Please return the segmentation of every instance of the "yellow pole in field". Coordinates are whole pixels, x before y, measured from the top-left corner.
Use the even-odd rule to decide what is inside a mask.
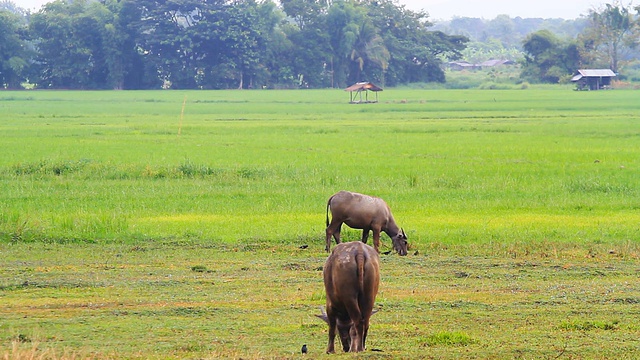
[[[178,134],[178,138],[181,134],[181,130],[183,122],[184,115],[184,111],[186,103],[187,96],[185,94],[182,106],[180,118],[179,125]]]

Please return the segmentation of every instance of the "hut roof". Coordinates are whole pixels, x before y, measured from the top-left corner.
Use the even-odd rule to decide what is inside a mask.
[[[503,65],[513,65],[516,63],[515,62],[510,60],[496,59],[491,59],[493,60],[488,60],[483,62],[477,65],[484,67],[493,67]]]
[[[345,91],[351,91],[349,92],[367,90],[378,92],[376,91],[383,91],[383,89],[376,85],[370,82],[359,82],[346,88]]]
[[[615,77],[616,75],[612,70],[608,69],[580,69],[579,71],[578,69],[578,74],[574,76],[571,80],[573,81],[577,81],[585,77],[589,78],[590,77]]]

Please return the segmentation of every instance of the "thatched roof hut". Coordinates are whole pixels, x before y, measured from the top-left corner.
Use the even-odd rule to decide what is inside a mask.
[[[360,82],[346,88],[345,91],[350,91],[350,103],[371,103],[378,102],[378,97],[377,93],[380,91],[383,91],[383,89],[376,85],[370,82]],[[375,93],[375,100],[368,100],[368,92],[371,91]],[[362,95],[363,91],[365,95],[365,99],[363,101]]]

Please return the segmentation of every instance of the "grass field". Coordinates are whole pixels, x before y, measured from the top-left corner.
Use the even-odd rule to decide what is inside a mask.
[[[306,342],[312,358],[325,357],[326,326],[313,316],[324,302],[321,269],[325,257],[323,236],[326,199],[341,188],[384,197],[408,235],[411,248],[409,257],[383,256],[381,291],[365,358],[635,358],[640,349],[638,267],[640,223],[640,108],[637,91],[574,92],[567,88],[507,91],[386,89],[377,104],[348,105],[348,94],[339,90],[281,91],[0,92],[0,287],[0,356],[7,358],[294,358]],[[358,240],[360,232],[344,230],[347,240]]]

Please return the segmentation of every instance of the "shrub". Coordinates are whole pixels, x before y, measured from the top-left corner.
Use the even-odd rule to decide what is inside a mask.
[[[565,321],[561,323],[559,327],[564,330],[568,330],[589,331],[598,329],[601,330],[615,330],[618,326],[619,321],[615,320],[611,322],[599,321]]]

